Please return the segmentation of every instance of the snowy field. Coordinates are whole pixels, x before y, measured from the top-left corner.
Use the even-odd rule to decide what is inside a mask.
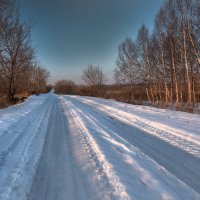
[[[98,199],[109,200],[129,199],[146,200],[200,200],[200,115],[172,111],[144,106],[137,106],[98,98],[74,96],[57,96],[51,93],[45,95],[31,96],[25,103],[5,109],[0,110],[0,200],[71,200],[75,199],[88,200]]]

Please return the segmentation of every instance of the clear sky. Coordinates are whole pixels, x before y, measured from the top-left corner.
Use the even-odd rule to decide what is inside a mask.
[[[136,38],[138,30],[143,23],[150,29],[152,29],[155,15],[159,9],[164,0],[16,0],[20,2],[21,12],[22,19],[30,19],[32,26],[33,24],[32,35],[32,41],[33,45],[37,50],[37,57],[41,64],[51,72],[50,82],[54,82],[59,79],[69,79],[74,81],[77,83],[81,83],[80,77],[83,69],[89,64],[99,65],[104,71],[107,76],[107,78],[111,83],[118,51],[118,45],[127,37]]]

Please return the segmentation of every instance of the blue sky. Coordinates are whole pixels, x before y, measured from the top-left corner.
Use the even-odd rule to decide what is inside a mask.
[[[164,0],[18,0],[20,3],[22,19],[29,19],[33,25],[32,32],[32,42],[37,51],[37,57],[40,63],[51,72],[51,77],[49,81],[52,83],[59,79],[69,79],[74,81],[77,83],[81,83],[80,77],[83,70],[89,64],[99,65],[104,71],[107,77],[108,82],[112,82],[113,70],[115,67],[119,44],[127,37],[136,38],[138,30],[143,23],[151,30],[152,28],[155,15],[158,11]]]

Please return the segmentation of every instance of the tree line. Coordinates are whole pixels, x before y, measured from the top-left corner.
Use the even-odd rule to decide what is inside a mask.
[[[162,5],[155,18],[153,30],[151,33],[145,25],[141,25],[136,39],[127,38],[119,45],[117,62],[114,71],[114,77],[116,81],[116,85],[109,90],[110,98],[115,94],[125,95],[129,102],[133,103],[139,100],[146,101],[152,105],[170,106],[174,108],[192,112],[195,104],[200,101],[200,0],[168,0]],[[82,79],[88,87],[81,86],[81,90],[80,94],[95,96],[104,96],[108,89],[105,85],[105,76],[101,68],[90,64],[83,72]],[[126,90],[128,96],[122,90]]]
[[[168,0],[160,9],[155,18],[155,22],[153,32],[150,34],[146,26],[142,25],[138,33],[137,39],[126,38],[119,46],[119,55],[117,61],[117,67],[114,72],[116,81],[119,83],[127,83],[132,86],[137,83],[144,83],[147,100],[152,103],[159,102],[163,102],[167,105],[169,104],[174,104],[177,106],[181,103],[187,103],[189,107],[200,101],[200,21],[200,0]]]
[[[81,77],[82,80],[84,81],[85,85],[76,85],[73,81],[69,80],[60,80],[56,82],[54,87],[55,91],[55,93],[60,94],[74,94],[79,95],[98,96],[103,96],[104,91],[103,88],[104,84],[105,86],[106,79],[102,69],[98,66],[93,65],[89,64],[87,68],[83,70]]]
[[[46,92],[47,79],[49,76],[49,72],[44,68],[39,65],[35,57],[35,50],[31,43],[31,31],[30,22],[26,21],[21,22],[19,14],[19,8],[15,4],[13,0],[0,0],[0,92],[1,100],[12,102],[17,100],[16,94],[21,94],[28,95],[34,93]]]

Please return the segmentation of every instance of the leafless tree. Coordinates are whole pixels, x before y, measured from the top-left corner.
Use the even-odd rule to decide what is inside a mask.
[[[76,90],[76,86],[74,82],[70,80],[60,80],[56,82],[54,87],[56,95],[57,94],[75,94]]]
[[[136,56],[129,56],[133,54],[127,51],[131,45],[126,44],[128,40],[120,46],[117,67],[114,72],[117,81],[126,82],[130,76],[134,78],[138,76],[140,77],[140,83],[143,83],[146,89],[146,94],[148,101],[152,103],[164,101],[166,105],[170,104],[180,108],[180,105],[188,105],[188,110],[191,111],[195,103],[200,101],[200,54],[200,0],[167,0],[160,9],[155,19],[155,26],[153,32],[150,34],[147,28],[143,24],[140,28],[137,39],[128,43],[137,45]],[[132,71],[136,65],[141,70],[134,70],[134,73],[131,73],[126,70],[127,66],[132,66]],[[127,73],[129,77],[123,75]],[[121,66],[123,70],[119,70]]]
[[[37,64],[32,68],[31,76],[31,80],[30,80],[32,84],[35,89],[35,92],[38,93],[45,92],[47,84],[47,81],[50,75],[50,72],[44,68]]]
[[[29,23],[27,21],[23,22],[20,21],[19,12],[16,8],[13,0],[0,0],[0,92],[11,102],[14,100],[17,93],[30,92],[30,86],[34,84],[38,91],[42,91],[46,85],[49,72],[41,67],[35,66],[35,51],[31,43],[31,32]]]
[[[81,77],[84,82],[89,86],[102,86],[105,82],[105,76],[102,70],[99,66],[89,65],[83,72],[82,76]]]
[[[84,70],[82,75],[81,77],[85,84],[91,88],[91,95],[95,95],[94,96],[101,94],[99,93],[102,93],[102,87],[105,83],[106,79],[102,69],[98,66],[92,65],[88,65],[88,67]]]
[[[140,81],[139,70],[137,59],[138,54],[137,53],[137,47],[135,43],[130,38],[126,38],[125,41],[120,44],[119,49],[119,53],[118,57],[117,62],[116,61],[117,66],[114,71],[114,77],[117,83],[122,84],[129,84],[131,87],[131,101],[134,101],[134,97],[133,95],[134,93],[133,88],[134,84],[138,83]]]
[[[30,37],[30,27],[28,23],[20,23],[18,12],[15,11],[13,7],[13,2],[11,2],[10,7],[7,12],[1,19],[0,34],[0,57],[1,73],[3,74],[3,78],[4,84],[8,99],[12,101],[18,89],[19,81],[26,71],[28,66],[30,65],[34,57],[34,50],[31,46]]]
[[[144,25],[143,24],[139,30],[137,38],[137,45],[139,60],[139,64],[142,78],[145,85],[147,97],[149,102],[155,102],[154,87],[154,82],[155,77],[153,71],[154,71],[153,67],[155,67],[151,65],[150,55],[151,51],[150,44],[151,38],[150,40],[149,32],[146,26]]]

